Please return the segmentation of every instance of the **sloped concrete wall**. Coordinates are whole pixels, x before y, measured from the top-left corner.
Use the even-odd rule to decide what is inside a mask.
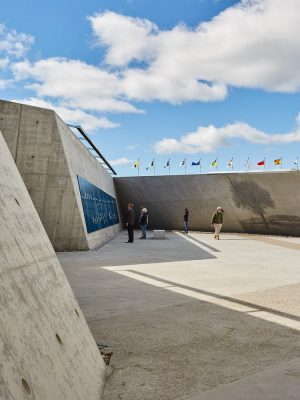
[[[300,172],[296,171],[286,172],[276,172],[206,174],[179,176],[168,176],[115,178],[115,184],[123,216],[126,212],[127,203],[132,200],[138,212],[143,205],[149,209],[149,223],[151,228],[176,229],[182,229],[183,221],[183,211],[186,206],[190,211],[190,230],[210,230],[211,215],[217,206],[221,206],[225,209],[224,220],[224,230],[231,232],[241,232],[291,235],[300,236]]]
[[[77,174],[111,195],[116,197],[112,178],[72,132],[68,126],[51,110],[3,101],[0,101],[0,128],[11,152],[50,240],[56,251],[73,250],[86,250],[102,244],[119,231],[120,225],[115,225],[97,231],[91,234],[87,233],[77,179]]]
[[[96,345],[70,287],[60,266],[53,249],[6,144],[0,132],[0,305],[0,400],[21,400],[25,399],[46,400],[100,400],[105,373],[105,367]]]
[[[96,158],[91,155],[91,154],[80,141],[57,115],[55,115],[57,125],[65,152],[67,163],[69,169],[76,199],[76,203],[80,205],[79,209],[81,221],[82,221],[79,225],[84,227],[88,245],[88,248],[93,248],[105,242],[120,231],[122,225],[118,224],[88,234],[86,230],[86,226],[84,222],[84,217],[81,205],[81,197],[78,186],[77,175],[81,176],[91,183],[107,193],[112,197],[116,198],[113,178],[107,173]]]

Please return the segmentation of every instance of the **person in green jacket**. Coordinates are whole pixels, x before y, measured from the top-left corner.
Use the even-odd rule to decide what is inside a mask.
[[[219,235],[222,227],[223,221],[223,215],[224,211],[221,207],[217,207],[217,208],[213,215],[211,220],[211,224],[214,228],[215,230],[214,234],[214,238],[219,240]]]

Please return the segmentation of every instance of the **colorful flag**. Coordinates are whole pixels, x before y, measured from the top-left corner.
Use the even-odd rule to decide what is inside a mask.
[[[274,162],[275,165],[281,165],[282,161],[282,158],[278,159],[275,159]]]
[[[170,167],[170,159],[169,159],[166,164],[165,166],[164,164],[164,168],[169,167]]]
[[[217,167],[218,163],[217,165],[217,159],[216,159],[212,162],[211,163],[211,167]]]
[[[151,163],[147,166],[146,170],[147,170],[151,167],[154,167],[155,163],[155,162],[154,158]]]
[[[233,157],[232,159],[228,161],[227,165],[229,168],[233,168]]]
[[[136,162],[135,160],[133,167],[135,168],[139,168],[139,158]]]
[[[197,161],[199,162],[192,162],[192,164],[190,165],[195,166],[200,166],[200,164],[201,160]]]
[[[257,163],[258,166],[264,166],[265,164],[265,158],[264,160]]]
[[[181,166],[185,166],[186,164],[186,157],[179,165]]]

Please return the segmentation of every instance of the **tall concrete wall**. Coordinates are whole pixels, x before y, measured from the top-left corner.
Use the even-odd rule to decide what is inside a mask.
[[[25,399],[46,400],[100,400],[105,373],[105,367],[96,345],[76,300],[60,266],[53,249],[15,164],[0,132],[0,305],[0,400],[21,400]]]
[[[102,244],[120,230],[119,224],[102,229],[89,234],[87,232],[77,180],[77,174],[115,198],[116,196],[112,178],[95,158],[91,154],[63,121],[58,117],[54,111],[0,100],[0,128],[27,188],[52,244],[57,251],[90,249]]]
[[[115,184],[123,216],[126,212],[126,206],[129,201],[133,201],[137,210],[144,206],[148,208],[150,228],[182,229],[183,222],[183,210],[186,206],[190,211],[190,230],[209,230],[211,215],[217,206],[221,206],[225,209],[224,220],[224,230],[231,232],[240,232],[274,234],[291,235],[300,236],[300,172],[296,171],[286,172],[274,172],[206,174],[179,176],[135,177],[121,178],[115,178]]]

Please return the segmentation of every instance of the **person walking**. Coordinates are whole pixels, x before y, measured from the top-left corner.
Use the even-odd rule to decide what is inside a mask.
[[[223,222],[223,215],[224,211],[221,207],[217,207],[216,211],[214,212],[211,220],[211,224],[214,228],[215,229],[214,236],[215,239],[219,240],[219,237]]]
[[[146,208],[142,208],[140,218],[140,225],[142,232],[142,237],[141,235],[140,239],[146,239],[146,234],[148,222],[148,213]]]
[[[184,217],[183,215],[184,223],[184,232],[188,234],[188,223],[189,215],[189,211],[186,207],[184,210]]]
[[[134,239],[134,227],[135,213],[133,207],[133,203],[129,203],[128,205],[127,220],[126,227],[127,225],[128,233],[128,239],[127,243],[133,243]]]

